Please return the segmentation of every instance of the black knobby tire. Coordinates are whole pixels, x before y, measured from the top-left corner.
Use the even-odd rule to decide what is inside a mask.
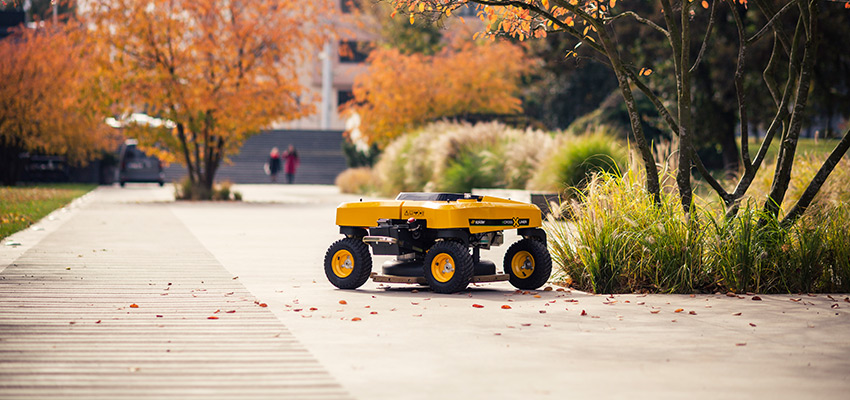
[[[509,282],[518,289],[529,290],[537,289],[548,281],[552,268],[551,257],[545,244],[539,240],[526,238],[519,241],[510,246],[505,254],[504,263],[504,272],[509,275]]]
[[[343,289],[355,289],[363,285],[369,279],[372,269],[372,259],[367,245],[363,243],[360,238],[344,238],[333,243],[327,250],[324,260],[324,270],[329,281],[338,288]]]
[[[451,241],[439,241],[429,249],[425,258],[423,269],[425,278],[432,291],[439,293],[454,293],[466,289],[474,273],[474,267],[471,255],[463,244]],[[451,271],[445,269],[448,261]]]

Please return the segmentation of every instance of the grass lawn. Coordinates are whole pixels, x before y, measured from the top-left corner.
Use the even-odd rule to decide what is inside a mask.
[[[43,184],[35,186],[0,187],[0,240],[18,231],[25,229],[51,212],[69,203],[74,199],[94,189],[97,185],[91,184]]]
[[[824,160],[838,144],[839,139],[823,139],[799,138],[796,151],[796,155],[809,154],[823,154]],[[780,145],[780,141],[774,138],[764,160],[772,162],[775,158]],[[756,139],[750,138],[749,147],[751,157],[755,157],[763,141],[763,138]],[[850,156],[850,152],[844,156],[846,157]],[[740,143],[740,138],[737,139]]]

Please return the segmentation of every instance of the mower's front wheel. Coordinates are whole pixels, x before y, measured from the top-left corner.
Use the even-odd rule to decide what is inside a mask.
[[[532,290],[538,288],[547,282],[550,276],[552,267],[551,257],[546,246],[543,242],[533,239],[526,238],[519,241],[510,246],[505,255],[504,262],[504,272],[509,275],[509,282],[517,288],[525,290]]]
[[[329,248],[326,253],[324,261],[324,270],[329,281],[338,288],[343,289],[355,289],[363,285],[368,279],[371,273],[372,267],[372,260],[370,255],[368,246],[362,242],[359,238],[344,238],[333,243]]]
[[[428,251],[424,261],[424,276],[432,291],[439,293],[454,293],[466,289],[474,273],[474,267],[472,258],[465,246],[459,243],[451,241],[440,241],[433,245]]]

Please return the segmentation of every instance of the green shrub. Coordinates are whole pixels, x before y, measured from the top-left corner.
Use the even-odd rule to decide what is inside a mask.
[[[562,141],[545,159],[542,167],[534,177],[530,186],[537,189],[560,191],[575,188],[584,188],[589,177],[595,172],[619,173],[627,164],[627,157],[626,146],[612,134],[610,128],[601,126],[593,132]]]
[[[442,174],[439,186],[436,190],[450,192],[470,192],[474,188],[489,188],[498,187],[500,179],[501,172],[492,156],[485,153],[483,154],[468,152],[457,155],[455,159],[450,161],[448,166]]]

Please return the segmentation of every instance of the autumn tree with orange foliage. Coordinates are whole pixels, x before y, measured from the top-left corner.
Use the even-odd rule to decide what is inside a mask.
[[[275,122],[297,118],[312,113],[313,105],[302,100],[306,89],[298,77],[299,70],[325,39],[321,34],[325,30],[316,17],[321,11],[318,3],[263,0],[242,1],[208,0],[93,0],[88,17],[104,44],[112,50],[106,64],[122,96],[122,106],[128,110],[135,109],[174,122],[175,129],[137,127],[133,130],[144,148],[166,159],[176,159],[186,166],[194,193],[210,194],[216,172],[229,155],[238,149],[246,138]]]
[[[378,49],[371,54],[369,71],[355,80],[353,106],[348,108],[361,116],[360,130],[368,137],[370,142],[385,143],[407,130],[444,117],[460,117],[479,114],[514,114],[522,111],[521,102],[518,98],[520,79],[531,63],[520,47],[506,42],[487,43],[468,42],[449,47],[432,56],[416,53],[406,55],[394,49]]]
[[[0,41],[0,133],[0,178],[4,185],[15,185],[23,168],[22,152],[62,155],[71,163],[85,163],[107,146],[109,129],[103,122],[107,102],[100,87],[96,68],[93,63],[91,44],[77,25],[43,23],[37,29],[17,28],[12,35]]]
[[[467,6],[474,6],[485,28],[479,33],[490,37],[505,35],[521,41],[557,33],[569,34],[593,56],[597,56],[607,63],[615,75],[628,112],[632,130],[644,165],[647,191],[660,203],[660,187],[657,167],[641,125],[642,118],[635,101],[633,90],[640,90],[650,99],[671,132],[678,136],[678,167],[676,179],[682,207],[687,214],[692,206],[691,170],[695,167],[728,208],[727,217],[735,215],[774,138],[780,142],[771,190],[763,206],[766,215],[777,216],[789,185],[798,140],[804,121],[818,42],[821,7],[830,12],[845,12],[850,5],[849,1],[799,0],[660,0],[662,15],[657,21],[636,11],[635,0],[389,0],[399,13],[407,14],[411,24],[418,18],[439,19]],[[740,155],[744,169],[735,187],[730,191],[708,173],[693,145],[694,120],[691,107],[694,73],[706,59],[704,53],[712,44],[712,29],[715,23],[733,24],[738,33],[738,50],[734,58],[736,73],[728,79],[736,86],[740,128]],[[676,92],[668,102],[653,89],[653,65],[634,65],[627,56],[629,48],[640,49],[643,44],[640,37],[618,36],[617,26],[624,21],[645,24],[665,40],[674,67],[670,77],[676,84]],[[782,220],[784,226],[792,225],[805,211],[833,169],[850,147],[850,130],[844,135],[800,198]],[[749,153],[748,94],[757,86],[759,95],[768,96],[775,106],[773,119],[754,158]],[[759,45],[772,49],[768,63],[757,67],[763,74],[763,81],[744,81],[748,51]],[[719,7],[727,7],[730,17],[729,21],[714,21]],[[699,38],[700,48],[690,48],[693,38]],[[727,57],[712,62],[728,61]]]

